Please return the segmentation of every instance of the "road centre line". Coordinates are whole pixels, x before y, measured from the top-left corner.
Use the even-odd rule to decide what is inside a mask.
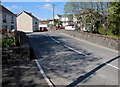
[[[46,81],[50,87],[54,87],[50,80],[49,78],[48,80],[48,78],[40,65],[38,61],[39,60],[35,60],[36,63],[39,69],[39,70]]]
[[[70,47],[66,45],[63,46],[68,47],[66,48],[70,49],[76,52],[85,56],[88,56],[86,55],[81,52]]]
[[[68,47],[66,48],[70,49],[76,52],[85,56],[88,56],[86,55],[81,52],[70,47],[66,45],[63,46]],[[60,42],[54,39],[54,38],[50,38],[53,40],[58,43],[60,43]]]
[[[86,55],[79,51],[74,49],[75,48],[72,48],[66,45],[63,46],[68,47],[66,48],[70,49],[76,52],[85,56],[89,56],[87,55]],[[109,64],[106,63],[106,65],[110,66],[116,69],[120,69],[120,68],[117,67],[113,65]],[[54,38],[50,38],[53,40],[58,43],[60,43],[60,42],[54,39]]]
[[[60,42],[54,39],[54,38],[50,38],[53,40],[58,43],[60,43]]]
[[[87,43],[98,47],[101,48],[109,50],[116,52],[118,52],[118,51],[105,47],[98,45],[94,43],[90,42],[89,41],[78,38],[72,37],[74,36],[67,35],[63,33],[59,33],[62,35],[73,38],[74,39]]]
[[[85,56],[88,56],[86,55],[81,52],[70,47],[66,45],[63,45],[66,47],[76,52]],[[116,69],[120,69],[120,68],[117,67],[113,65],[106,63],[105,64],[112,67]]]

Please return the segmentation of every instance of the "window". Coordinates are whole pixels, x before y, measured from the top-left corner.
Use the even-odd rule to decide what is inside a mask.
[[[37,22],[34,23],[37,24]]]
[[[3,22],[6,23],[7,23],[6,19],[6,15],[3,15]]]
[[[11,24],[11,30],[15,29],[14,28],[13,24],[12,26]]]
[[[7,29],[7,25],[5,25],[4,24],[3,29]]]
[[[12,15],[11,22],[12,23],[14,23],[14,17]]]

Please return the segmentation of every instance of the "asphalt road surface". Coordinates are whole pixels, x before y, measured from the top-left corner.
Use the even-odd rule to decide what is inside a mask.
[[[35,55],[36,59],[37,58],[36,62],[37,62],[39,68],[42,69],[42,72],[45,78],[48,78],[45,80],[49,80],[48,83],[50,82],[55,85],[65,85],[69,87],[69,86],[88,85],[117,85],[119,84],[118,77],[118,72],[120,69],[118,66],[118,60],[120,57],[118,56],[118,52],[115,50],[111,50],[111,49],[96,45],[89,42],[71,37],[63,34],[58,34],[57,32],[53,32],[47,31],[49,32],[41,32],[27,33],[27,34],[29,37],[31,45],[33,48]]]

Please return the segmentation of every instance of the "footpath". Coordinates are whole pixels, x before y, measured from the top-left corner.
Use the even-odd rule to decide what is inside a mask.
[[[15,47],[2,48],[2,52],[1,50],[2,56],[2,66],[1,64],[2,68],[2,71],[0,73],[2,73],[2,87],[48,87],[48,85],[46,81],[43,77],[39,70],[35,61],[35,60],[32,49],[30,46],[29,41],[29,39],[24,32],[19,32],[19,30],[16,34],[17,37],[16,37],[18,42],[17,42],[19,45]]]
[[[33,61],[30,61],[22,63],[17,62],[15,63],[10,63],[3,65],[2,66],[2,87],[15,87],[13,86],[18,87],[48,87],[48,86],[45,80],[39,71],[35,62],[36,61],[31,60]]]
[[[18,87],[49,87],[46,82],[42,75],[39,71],[35,62],[36,61],[31,60],[33,61],[30,61],[22,63],[17,62],[5,64],[6,65],[2,65],[2,87],[15,87],[13,86]]]

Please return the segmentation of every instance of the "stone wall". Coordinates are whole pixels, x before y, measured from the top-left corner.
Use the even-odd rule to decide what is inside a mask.
[[[13,62],[18,62],[29,61],[30,59],[30,50],[28,49],[30,49],[28,45],[22,45],[24,46],[15,47],[11,47],[3,48],[2,51],[2,61],[3,65],[4,63]]]
[[[29,40],[27,35],[26,37],[26,33],[21,31],[17,31],[16,33],[15,31],[15,37],[17,46],[28,44],[29,44]]]
[[[72,36],[78,38],[89,41],[90,42],[100,45],[106,47],[116,50],[119,50],[120,45],[119,47],[120,43],[120,37],[119,39],[117,38],[112,38],[108,37],[110,38],[101,35],[86,33],[88,32],[84,32],[72,31],[60,30],[57,32],[61,33],[65,33],[64,34]]]
[[[24,32],[18,31],[15,33],[15,37],[17,46],[15,47],[10,47],[2,48],[2,62],[3,64],[9,62],[19,62],[28,61],[32,59],[34,59],[34,55],[33,50],[29,43],[29,39],[27,35],[26,37],[26,34]]]

